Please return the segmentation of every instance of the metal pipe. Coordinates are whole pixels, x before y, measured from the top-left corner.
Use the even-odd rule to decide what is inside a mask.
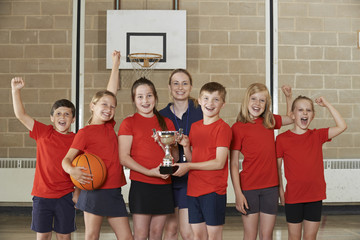
[[[173,0],[173,10],[179,10],[179,0]]]

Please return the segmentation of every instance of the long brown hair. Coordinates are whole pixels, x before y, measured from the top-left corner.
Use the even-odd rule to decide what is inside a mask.
[[[115,94],[114,93],[107,90],[101,90],[103,91],[98,91],[93,97],[90,104],[94,104],[94,105],[104,96],[109,95],[107,96],[112,96],[115,100],[115,107],[117,104],[117,99]],[[88,125],[89,123],[90,125],[93,118],[93,113],[90,107],[91,116],[88,121]]]
[[[132,101],[135,102],[135,96],[137,87],[138,87],[141,85],[148,85],[151,89],[154,95],[156,102],[156,103],[153,109],[153,112],[157,118],[158,122],[160,126],[163,131],[168,130],[165,120],[160,114],[156,108],[156,106],[158,102],[158,97],[156,89],[153,83],[149,80],[144,77],[142,77],[134,82],[131,89],[131,93]]]
[[[171,84],[172,78],[175,74],[179,73],[183,73],[183,74],[187,75],[188,79],[189,77],[190,85],[193,86],[193,82],[191,74],[185,69],[179,68],[174,70],[173,70],[170,75],[169,78],[169,82],[168,80],[169,87]],[[193,98],[194,97],[189,96],[189,100],[193,101],[195,108],[198,106],[198,103],[197,99]]]
[[[260,116],[263,117],[263,124],[265,128],[269,129],[273,129],[275,125],[275,120],[273,115],[271,111],[271,97],[267,88],[264,84],[260,83],[255,83],[250,85],[247,89],[242,103],[241,108],[236,120],[238,122],[246,123],[251,122],[249,123],[254,123],[254,121],[252,120],[248,110],[249,100],[250,102],[250,96],[256,93],[262,92],[266,92],[266,103],[264,112]]]

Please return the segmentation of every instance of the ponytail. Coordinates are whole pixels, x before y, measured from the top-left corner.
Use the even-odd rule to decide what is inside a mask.
[[[154,113],[157,118],[157,119],[162,131],[167,131],[168,129],[168,128],[165,121],[164,117],[159,113],[155,107],[154,107],[153,111]]]

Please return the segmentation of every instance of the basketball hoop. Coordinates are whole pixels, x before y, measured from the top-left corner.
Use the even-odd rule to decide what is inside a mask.
[[[161,54],[151,53],[132,53],[128,55],[128,57],[132,65],[133,69],[135,73],[138,78],[144,77],[149,79],[149,77],[156,64],[161,60],[162,56]]]

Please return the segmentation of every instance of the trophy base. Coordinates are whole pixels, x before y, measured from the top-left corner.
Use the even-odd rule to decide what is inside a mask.
[[[172,174],[176,172],[179,167],[177,166],[160,166],[160,173],[163,174]]]

